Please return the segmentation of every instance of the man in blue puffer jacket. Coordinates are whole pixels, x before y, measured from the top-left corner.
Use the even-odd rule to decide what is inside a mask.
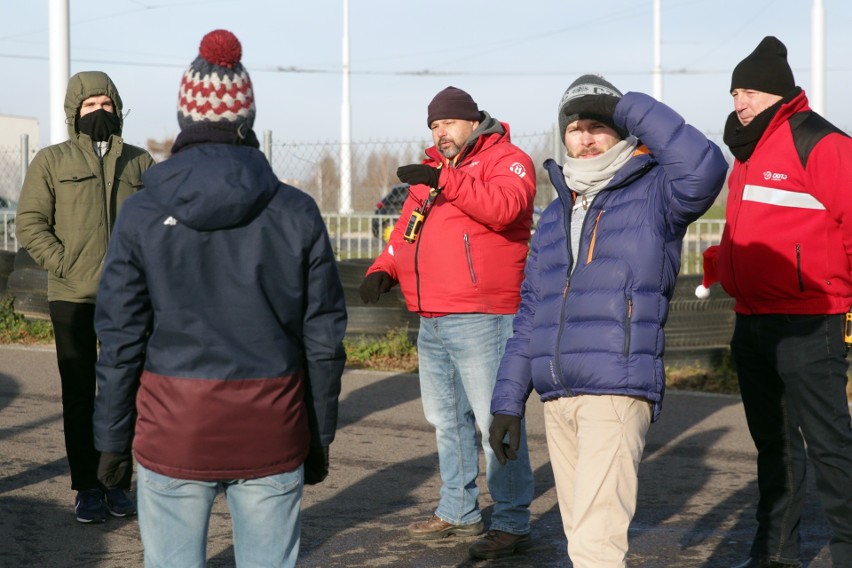
[[[636,507],[638,469],[649,424],[659,416],[665,386],[663,330],[680,265],[680,251],[687,227],[712,205],[724,182],[727,166],[720,149],[669,107],[642,93],[623,93],[601,77],[585,74],[572,83],[559,102],[559,124],[567,151],[566,164],[560,168],[552,159],[544,163],[559,197],[544,212],[533,237],[514,328],[499,369],[491,407],[494,417],[489,440],[501,463],[513,459],[526,400],[534,387],[544,402],[546,435],[570,557],[575,568],[617,568],[626,566],[627,532]]]

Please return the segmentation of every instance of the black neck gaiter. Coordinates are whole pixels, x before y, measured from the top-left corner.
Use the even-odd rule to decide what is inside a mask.
[[[103,109],[99,109],[82,116],[77,119],[77,130],[88,135],[94,142],[108,141],[113,134],[120,135],[121,131],[121,126],[119,117],[115,114]]]
[[[182,150],[201,144],[226,144],[248,146],[259,149],[260,144],[253,130],[244,123],[223,122],[219,123],[209,122],[198,122],[183,128],[174,143],[170,153],[175,154]]]
[[[749,159],[768,126],[782,106],[793,99],[802,90],[797,87],[785,97],[758,114],[748,125],[743,126],[740,122],[735,111],[728,116],[724,129],[723,140],[737,160],[744,162]]]

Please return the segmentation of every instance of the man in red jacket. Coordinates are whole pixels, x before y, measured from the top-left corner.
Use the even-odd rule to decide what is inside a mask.
[[[510,142],[509,127],[481,111],[468,93],[451,86],[436,95],[429,105],[427,122],[435,145],[427,149],[424,163],[401,166],[396,175],[412,187],[387,246],[369,269],[359,292],[365,303],[373,303],[398,282],[409,309],[420,315],[418,346],[421,394],[426,419],[435,427],[442,483],[439,505],[429,519],[407,527],[411,539],[430,540],[455,535],[478,535],[484,531],[476,482],[479,466],[476,426],[486,439],[491,421],[490,402],[498,366],[512,329],[512,321],[520,300],[520,288],[528,248],[535,191],[535,173],[530,157]],[[489,532],[470,547],[470,554],[476,558],[499,558],[530,547],[529,505],[533,496],[533,479],[524,435],[517,460],[501,468],[488,443],[483,444],[487,482],[494,505]]]
[[[834,567],[852,567],[852,428],[846,395],[847,367],[844,322],[852,301],[852,139],[810,109],[804,92],[797,87],[786,59],[787,49],[776,37],[767,36],[733,71],[731,87],[735,110],[728,118],[723,138],[736,159],[730,176],[725,228],[718,255],[718,276],[725,291],[735,298],[736,324],[731,344],[748,425],[758,452],[758,527],[748,561],[737,568],[800,566],[799,526],[805,490],[806,450],[814,465],[818,492],[832,533],[830,548]]]

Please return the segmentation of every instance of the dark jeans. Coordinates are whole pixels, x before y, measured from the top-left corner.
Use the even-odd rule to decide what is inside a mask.
[[[71,473],[71,488],[77,491],[101,487],[96,475],[100,453],[94,448],[93,429],[93,415],[96,390],[95,365],[97,360],[97,339],[94,327],[94,304],[52,301],[48,305],[54,331],[58,366],[61,379],[64,433],[67,456]],[[128,468],[127,476],[118,486],[129,490],[132,468]]]
[[[758,528],[751,550],[751,557],[797,564],[800,551],[799,526],[805,491],[806,455],[811,459],[814,469],[817,489],[824,512],[832,531],[830,546],[834,567],[852,568],[852,422],[846,397],[847,371],[846,349],[842,334],[844,315],[763,315],[749,316],[737,314],[731,348],[737,371],[748,427],[758,452],[757,464],[759,495],[756,515]]]

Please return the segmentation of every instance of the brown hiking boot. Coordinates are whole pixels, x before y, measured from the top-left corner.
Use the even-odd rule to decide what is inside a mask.
[[[497,530],[489,530],[485,536],[478,540],[470,546],[469,553],[471,557],[479,559],[494,559],[512,555],[512,554],[528,549],[533,545],[529,534],[517,535]]]
[[[434,540],[454,535],[463,536],[475,536],[481,534],[484,529],[484,523],[480,521],[476,523],[465,525],[454,525],[443,520],[433,514],[427,521],[412,523],[407,528],[408,536],[413,539],[420,540]]]

